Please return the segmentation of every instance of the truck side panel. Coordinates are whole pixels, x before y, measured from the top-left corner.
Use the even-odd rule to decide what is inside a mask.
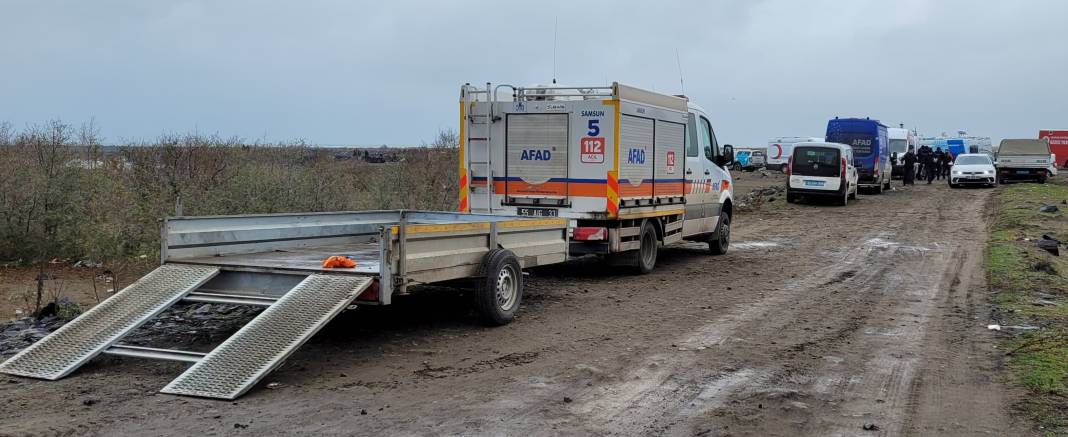
[[[655,134],[655,156],[654,162],[655,168],[654,197],[682,197],[684,193],[684,149],[686,124],[657,120]]]
[[[619,186],[619,195],[621,200],[650,199],[653,194],[653,166],[654,120],[631,115],[623,114],[620,121]]]

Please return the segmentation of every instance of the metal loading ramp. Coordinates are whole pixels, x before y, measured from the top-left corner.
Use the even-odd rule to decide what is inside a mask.
[[[161,312],[171,306],[218,274],[218,267],[187,265],[162,265],[134,283],[9,359],[0,364],[0,372],[14,375],[51,380],[62,378],[111,346],[121,338]]]
[[[372,283],[372,277],[312,274],[266,309],[254,319],[201,359],[163,389],[163,393],[225,399],[235,399],[247,391],[266,375],[273,370],[328,322],[346,307]]]

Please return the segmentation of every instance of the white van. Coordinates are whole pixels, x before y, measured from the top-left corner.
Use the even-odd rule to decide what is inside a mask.
[[[770,170],[783,170],[784,167],[792,153],[792,149],[796,143],[805,142],[823,142],[825,139],[821,137],[778,137],[769,139],[768,143],[766,159],[766,168]]]
[[[787,202],[792,203],[801,197],[825,197],[835,199],[838,204],[845,206],[849,199],[855,199],[858,185],[858,172],[853,163],[853,151],[851,147],[843,144],[823,142],[804,142],[795,144],[785,170],[787,177]]]

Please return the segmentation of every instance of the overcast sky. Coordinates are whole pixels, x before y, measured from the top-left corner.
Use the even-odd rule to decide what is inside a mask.
[[[1039,128],[1068,128],[1068,1],[862,0],[757,0],[670,2],[610,2],[206,1],[96,1],[0,0],[0,119],[21,126],[58,117],[76,124],[95,116],[108,143],[154,137],[163,132],[197,132],[274,140],[305,139],[313,143],[343,145],[409,145],[431,140],[439,129],[456,128],[458,89],[463,82],[548,83],[553,77],[553,28],[558,19],[556,75],[560,83],[595,86],[614,81],[670,93],[681,92],[675,50],[679,50],[686,95],[709,111],[721,142],[742,145],[766,144],[768,136],[823,136],[826,120],[835,116],[872,116],[892,126],[902,122],[926,135],[962,130],[994,137],[1035,137]]]

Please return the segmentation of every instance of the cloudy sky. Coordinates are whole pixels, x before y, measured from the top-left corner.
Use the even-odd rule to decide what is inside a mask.
[[[558,23],[556,76],[563,84],[598,85],[614,81],[669,93],[680,93],[677,49],[687,94],[711,113],[720,141],[740,145],[765,144],[768,137],[783,135],[822,136],[826,120],[835,116],[872,116],[892,126],[902,122],[928,135],[962,130],[994,137],[1035,137],[1039,128],[1068,128],[1068,0],[973,1],[957,0],[740,0],[639,2],[279,1],[120,1],[0,0],[0,119],[21,126],[58,117],[75,124],[94,117],[109,143],[154,137],[163,132],[197,132],[274,140],[305,139],[313,143],[341,145],[416,144],[431,140],[438,129],[456,128],[458,87],[465,82],[548,83],[553,77],[553,23]]]

